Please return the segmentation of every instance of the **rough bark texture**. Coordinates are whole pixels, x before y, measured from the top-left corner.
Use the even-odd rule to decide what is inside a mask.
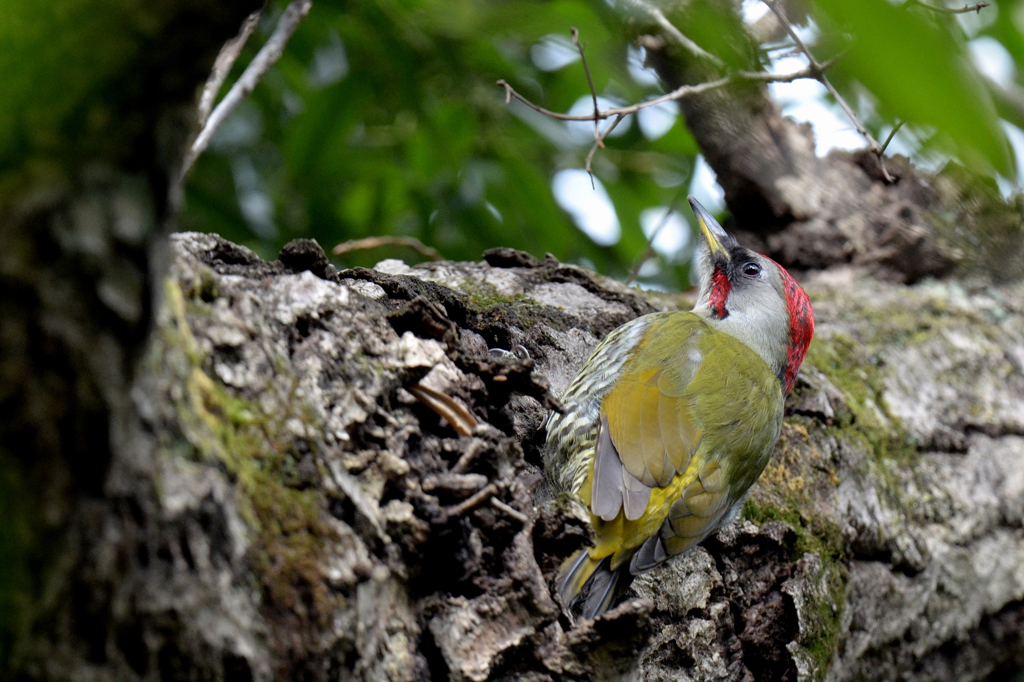
[[[166,192],[187,131],[190,102],[218,48],[255,4],[165,1],[124,19],[136,54],[100,89],[93,129],[69,129],[74,145],[5,164],[0,203],[0,532],[0,674],[24,680],[257,680],[834,679],[981,680],[1024,667],[1024,297],[1020,202],[1005,204],[991,186],[955,169],[930,178],[897,162],[899,182],[883,186],[866,158],[842,155],[816,159],[806,133],[780,117],[757,89],[695,100],[686,112],[749,239],[791,266],[860,265],[804,277],[818,320],[817,336],[788,409],[783,438],[737,523],[686,556],[634,581],[631,598],[596,622],[569,623],[550,594],[549,581],[563,558],[588,541],[586,524],[572,503],[546,495],[540,475],[543,414],[603,334],[639,314],[686,304],[679,298],[643,294],[556,261],[498,249],[481,262],[336,272],[315,243],[294,241],[272,264],[214,236],[182,235],[172,238],[173,266],[165,281],[162,229],[174,211]],[[406,389],[419,383],[463,406],[434,405],[457,421],[465,408],[481,424],[463,436]],[[910,285],[880,282],[948,272],[958,279]],[[495,357],[488,349],[519,346],[530,356]],[[727,109],[745,123],[738,128],[715,111]]]
[[[638,314],[673,305],[670,299],[651,300],[571,266],[507,251],[491,252],[486,263],[408,267],[390,260],[377,269],[336,272],[313,242],[293,243],[274,264],[211,235],[174,236],[175,259],[153,347],[132,397],[143,418],[111,464],[105,502],[94,507],[54,591],[50,619],[19,653],[21,670],[43,679],[117,678],[426,680],[611,679],[623,674],[640,679],[980,679],[1024,660],[1024,380],[1024,288],[1020,284],[966,292],[958,284],[884,285],[852,269],[808,279],[819,331],[773,461],[746,504],[744,519],[683,558],[634,581],[632,598],[599,621],[571,624],[561,615],[547,585],[561,560],[588,539],[584,525],[568,503],[546,498],[539,476],[542,408],[564,386],[603,333]],[[403,389],[417,382],[457,399],[482,423],[464,437]],[[488,347],[526,347],[531,359],[494,358]],[[85,633],[67,626],[81,617],[84,599],[98,618]]]
[[[103,656],[102,626],[111,606],[108,594],[64,592],[66,573],[77,552],[103,552],[93,524],[111,504],[104,490],[113,453],[131,450],[138,419],[129,396],[136,367],[148,338],[159,285],[167,266],[167,236],[174,203],[168,188],[194,123],[196,86],[203,82],[222,43],[235,33],[244,17],[262,4],[257,0],[157,0],[140,4],[82,0],[51,7],[45,3],[5,7],[4,49],[22,48],[25,72],[40,76],[39,93],[56,93],[51,109],[27,96],[0,145],[0,415],[0,673],[3,678],[18,645],[34,628],[60,638],[65,630],[77,633],[59,643],[66,650],[74,639],[88,662]],[[59,623],[50,617],[57,593],[75,602],[70,618]]]
[[[916,171],[904,157],[886,157],[885,166],[893,182],[886,182],[876,155],[867,151],[816,156],[812,128],[783,117],[764,84],[747,83],[714,90],[679,101],[686,121],[720,182],[735,223],[731,225],[743,242],[790,268],[819,269],[845,263],[866,267],[880,277],[910,283],[927,276],[980,277],[1004,281],[1024,276],[1024,205],[1018,197],[1010,206],[989,199],[997,193],[993,184],[986,185],[953,164],[936,177]],[[641,21],[633,28],[647,49],[649,61],[669,88],[708,81],[728,73],[708,66],[657,33],[648,35],[649,27]],[[734,56],[733,67],[759,69],[752,45],[747,54]],[[743,27],[739,24],[727,44],[743,45],[749,40]],[[686,26],[686,13],[675,17],[677,25]],[[722,18],[722,26],[731,26],[735,17]],[[1001,264],[995,273],[986,269],[992,263]]]

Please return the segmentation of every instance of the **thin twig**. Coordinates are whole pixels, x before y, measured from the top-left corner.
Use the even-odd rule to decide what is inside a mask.
[[[596,152],[599,147],[604,147],[604,140],[626,116],[620,113],[600,135],[592,146],[586,158],[585,169],[591,178],[592,189],[595,188],[594,176],[592,170],[592,161]],[[595,128],[598,124],[596,118],[595,120]]]
[[[529,519],[526,515],[495,497],[490,498],[490,504],[497,509],[524,525],[528,523]]]
[[[280,58],[288,41],[312,7],[312,0],[292,0],[283,13],[270,37],[225,96],[213,110],[193,144],[182,169],[181,176],[186,175],[200,155],[206,150],[214,133],[237,107],[255,88],[265,74]]]
[[[551,111],[532,102],[514,90],[510,84],[502,78],[496,84],[504,88],[506,105],[516,99],[532,109],[553,119],[565,121],[594,121],[596,131],[598,121],[614,117],[613,122],[602,132],[597,133],[595,142],[586,156],[585,168],[591,179],[592,189],[595,185],[592,169],[592,162],[598,148],[604,146],[604,141],[625,117],[646,108],[700,94],[734,82],[750,81],[767,83],[772,82],[786,83],[805,78],[818,79],[821,72],[832,64],[833,60],[823,63],[814,65],[798,71],[785,74],[773,74],[765,72],[740,72],[727,77],[695,85],[685,85],[663,96],[625,107],[615,107],[604,110],[598,108],[592,81],[590,83],[595,105],[593,113],[586,115],[570,115]]]
[[[810,50],[797,33],[776,0],[764,0],[765,4],[775,13],[782,25],[801,52],[808,58],[810,67],[815,74],[815,78],[821,82],[840,105],[851,120],[859,133],[867,140],[872,151],[876,151],[881,147],[871,134],[863,125],[846,101],[836,90],[827,77]]]
[[[965,14],[975,12],[979,14],[982,9],[989,6],[989,2],[979,2],[974,5],[966,5],[960,9],[934,6],[918,0],[907,0],[900,6],[902,10],[911,7],[919,7],[939,13],[952,14]]]
[[[463,436],[470,436],[480,423],[465,407],[446,394],[434,390],[420,384],[412,385],[405,389],[421,402],[448,422],[456,432]]]
[[[683,86],[661,97],[626,107],[611,108],[590,114],[582,115],[571,115],[551,111],[533,103],[518,93],[503,79],[498,80],[496,84],[504,88],[506,92],[506,104],[514,98],[538,112],[557,120],[568,121],[591,121],[595,119],[601,120],[622,114],[624,115],[634,113],[642,109],[668,101],[673,101],[689,96],[699,94],[730,83],[731,78],[722,78],[717,80],[695,85]]]
[[[814,72],[814,76],[827,90],[844,111],[853,124],[860,135],[867,141],[869,150],[877,156],[882,173],[887,183],[893,182],[885,166],[881,146],[861,122],[853,110],[828,79],[821,64],[816,60],[811,51],[799,36],[777,0],[762,0],[775,15],[794,43],[808,59],[810,68]]]
[[[648,238],[646,248],[644,252],[631,269],[625,282],[626,286],[630,286],[637,277],[639,272],[645,262],[654,254],[653,243],[658,234],[665,225],[672,214],[678,210],[678,206],[682,198],[688,192],[685,188],[678,193],[663,215],[659,223]]]
[[[597,116],[600,110],[596,90],[590,69],[585,57],[583,44],[579,41],[579,30],[572,26],[571,31],[572,42],[578,49],[592,97],[594,117],[594,134],[595,142],[587,158],[586,169],[591,181],[592,189],[596,189],[594,177],[591,168],[591,161],[595,152],[598,147],[604,147],[603,138],[621,121],[621,117],[611,124],[603,136],[599,128],[599,120]]]
[[[480,440],[474,440],[449,471],[449,473],[456,474],[461,474],[465,472],[473,462],[481,451],[485,450],[484,442]]]
[[[700,59],[711,63],[720,68],[726,66],[720,59],[702,48],[686,36],[674,25],[670,22],[660,9],[649,4],[643,0],[626,0],[627,3],[645,13],[657,23],[659,27],[682,47]]]
[[[331,253],[339,255],[355,251],[372,249],[382,247],[402,247],[411,248],[421,255],[431,260],[436,261],[444,260],[443,255],[435,249],[424,244],[414,237],[402,236],[394,236],[382,235],[347,241],[334,247]]]
[[[594,120],[594,135],[596,144],[603,146],[598,126],[598,121],[596,115],[599,110],[598,98],[590,69],[585,57],[583,44],[579,41],[579,30],[573,26],[570,30],[573,44],[577,47],[585,73],[592,97],[595,116]]]
[[[904,125],[905,121],[899,120],[893,128],[881,146],[881,150],[880,153],[884,153],[890,143],[896,134],[901,128]]]
[[[448,519],[458,517],[477,507],[490,499],[499,491],[495,484],[491,483],[464,501],[456,505],[444,509],[444,516]]]
[[[263,12],[259,10],[249,15],[243,23],[238,35],[225,43],[217,57],[210,75],[203,89],[198,109],[198,123],[200,127],[205,125],[215,102],[216,98],[240,53],[247,41],[255,30]]]
[[[730,76],[694,85],[685,85],[659,97],[625,107],[614,107],[589,114],[571,115],[551,111],[534,103],[514,90],[503,78],[495,83],[506,91],[506,104],[515,99],[536,111],[556,120],[569,121],[585,121],[600,120],[632,114],[646,108],[700,94],[735,82],[752,81],[768,83],[786,83],[801,79],[809,78],[817,80],[817,71],[828,67],[833,62],[828,62],[785,74],[774,74],[766,72],[739,72]]]

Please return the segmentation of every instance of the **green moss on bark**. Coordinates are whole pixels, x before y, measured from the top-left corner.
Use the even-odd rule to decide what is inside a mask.
[[[807,600],[799,609],[801,630],[794,656],[802,659],[813,668],[813,679],[822,680],[830,666],[835,653],[844,605],[847,580],[847,548],[838,524],[826,516],[812,511],[809,505],[778,506],[772,503],[759,501],[751,497],[744,502],[743,516],[759,525],[772,521],[784,522],[795,531],[796,539],[791,548],[789,560],[796,563],[807,553],[817,556],[820,561],[820,568],[803,577],[816,588],[803,594]]]
[[[190,448],[176,452],[204,463],[219,463],[234,481],[239,514],[253,533],[247,557],[261,582],[267,605],[295,613],[322,626],[330,614],[332,596],[322,577],[323,547],[334,535],[320,515],[326,504],[320,488],[294,474],[301,459],[315,457],[316,441],[295,432],[319,433],[318,419],[291,394],[279,397],[274,412],[234,394],[203,371],[203,360],[186,320],[186,306],[206,305],[195,300],[187,304],[178,284],[167,282],[167,296],[172,322],[161,329],[160,339],[171,349],[184,354],[189,360],[181,396],[175,402],[179,427]]]

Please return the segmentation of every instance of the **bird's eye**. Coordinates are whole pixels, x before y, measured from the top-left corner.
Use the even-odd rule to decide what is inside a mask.
[[[749,277],[754,277],[758,276],[761,272],[761,267],[757,264],[752,262],[748,262],[742,266],[742,270],[743,274]]]

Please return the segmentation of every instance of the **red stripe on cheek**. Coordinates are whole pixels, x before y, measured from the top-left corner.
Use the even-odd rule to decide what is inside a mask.
[[[792,389],[797,373],[804,359],[813,335],[814,327],[814,321],[813,312],[808,297],[800,285],[780,266],[783,276],[787,305],[790,321],[790,343],[787,356],[787,366],[785,376],[786,392]]]
[[[711,281],[711,289],[709,297],[709,305],[715,316],[720,319],[725,318],[729,314],[726,308],[726,301],[731,289],[731,282],[720,267],[716,266]]]

